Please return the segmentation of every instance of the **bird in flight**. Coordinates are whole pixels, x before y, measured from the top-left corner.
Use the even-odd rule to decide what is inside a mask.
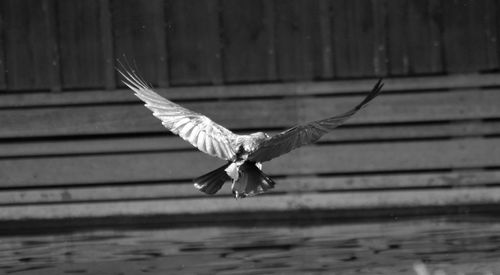
[[[242,198],[263,193],[275,186],[275,182],[268,176],[261,171],[262,163],[271,160],[302,146],[314,143],[324,135],[342,124],[357,112],[363,108],[379,94],[383,85],[381,78],[362,102],[352,109],[342,114],[319,120],[297,125],[273,136],[267,134],[263,132],[258,132],[247,135],[239,135],[216,123],[206,116],[183,107],[165,98],[154,92],[152,87],[132,69],[121,64],[121,69],[117,69],[123,78],[122,82],[135,92],[136,96],[144,102],[146,107],[152,111],[154,116],[160,119],[163,125],[169,130],[191,144],[202,152],[221,159],[228,162],[224,165],[193,180],[195,187],[204,193],[212,195],[219,191],[225,182],[232,180],[232,192],[236,198]]]

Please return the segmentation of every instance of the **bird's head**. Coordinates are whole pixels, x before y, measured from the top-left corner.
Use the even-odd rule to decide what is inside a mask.
[[[261,143],[262,143],[270,138],[266,133],[260,132],[250,134],[246,135],[239,135],[236,142],[238,148],[241,148],[245,152],[251,152],[257,149]]]
[[[253,133],[249,135],[255,140],[265,140],[269,138],[270,136],[267,134],[263,132],[255,132],[257,133]]]
[[[248,135],[244,135],[240,136],[240,141],[239,139],[238,144],[240,144],[243,146],[243,150],[247,152],[249,152],[253,151],[258,148],[259,145],[263,142],[269,139],[269,135],[265,133],[261,132],[257,132]]]

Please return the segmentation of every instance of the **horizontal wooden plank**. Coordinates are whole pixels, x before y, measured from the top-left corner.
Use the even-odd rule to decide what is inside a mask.
[[[174,87],[166,89],[158,89],[159,93],[170,99],[177,100],[207,99],[261,97],[290,96],[321,95],[352,93],[366,93],[374,84],[377,79],[361,79],[359,80],[346,80],[315,82],[305,82],[270,84],[258,84],[214,86]],[[138,101],[129,90],[104,91],[100,90],[90,90],[88,91],[75,91],[59,93],[7,93],[0,95],[0,108],[8,108],[38,106],[52,106],[105,103],[136,102]],[[423,77],[393,78],[385,79],[384,91],[407,91],[445,89],[456,89],[500,86],[500,74],[456,74],[455,75]]]
[[[237,200],[233,198],[212,197],[203,199],[183,199],[121,202],[58,204],[11,206],[1,206],[0,220],[49,219],[78,218],[94,218],[114,216],[137,215],[209,214],[220,213],[238,213],[268,211],[325,210],[369,209],[378,208],[429,207],[458,205],[462,206],[482,204],[500,204],[500,188],[461,188],[460,189],[395,191],[343,193],[295,194],[268,196],[261,196],[249,199]]]
[[[268,193],[295,193],[353,191],[371,190],[404,189],[448,187],[477,187],[500,183],[500,171],[471,170],[473,171],[463,171],[404,174],[373,175],[333,176],[315,177],[307,176],[276,179],[277,186]],[[19,204],[52,203],[68,203],[98,201],[119,201],[174,198],[191,197],[199,197],[204,198],[208,196],[195,189],[191,183],[185,182],[157,184],[147,184],[104,186],[66,187],[56,188],[6,190],[0,191],[0,205]],[[226,184],[216,196],[231,196],[230,184]]]
[[[386,171],[405,171],[410,170],[497,167],[500,163],[500,138],[490,138],[486,139],[469,139],[403,142],[394,142],[313,146],[305,147],[265,164],[263,170],[272,175],[298,175],[344,173],[354,173]],[[23,159],[0,159],[0,186],[5,187],[110,183],[179,180],[189,180],[223,164],[224,162],[197,152],[156,152],[150,153],[104,155],[47,157]]]
[[[57,155],[72,155],[85,154],[133,152],[176,150],[196,150],[193,146],[176,136],[165,132],[163,136],[128,137],[116,138],[106,137],[70,140],[14,141],[0,143],[0,157],[25,157]],[[340,127],[333,132],[321,138],[320,143],[331,142],[343,142],[389,140],[418,139],[478,136],[487,135],[500,135],[500,121],[479,122],[475,121],[466,121],[462,122],[425,124],[371,126],[365,127]],[[272,136],[279,131],[268,131]]]
[[[165,131],[157,119],[152,116],[149,110],[139,105],[100,105],[93,106],[21,109],[0,110],[0,138],[103,134],[164,132]],[[461,91],[414,94],[383,94],[374,100],[372,104],[350,120],[348,124],[369,123],[413,122],[493,118],[500,118],[500,109],[497,104],[500,100],[500,92],[496,90]],[[363,96],[349,96],[345,97],[326,97],[242,100],[199,102],[187,102],[185,106],[208,116],[230,129],[286,128],[300,122],[305,122],[327,117],[347,111],[361,101]]]

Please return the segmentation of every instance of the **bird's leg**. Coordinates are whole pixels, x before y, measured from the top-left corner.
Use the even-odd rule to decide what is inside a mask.
[[[239,166],[242,165],[236,162],[232,162],[225,170],[225,172],[232,178],[233,182],[238,180],[239,176]]]

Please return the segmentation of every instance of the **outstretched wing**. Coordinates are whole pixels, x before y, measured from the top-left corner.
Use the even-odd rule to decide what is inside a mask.
[[[213,156],[226,160],[230,160],[235,156],[235,152],[231,145],[236,138],[234,133],[222,126],[214,122],[207,117],[183,107],[164,98],[152,90],[152,88],[132,70],[126,70],[123,65],[123,70],[117,69],[119,73],[123,76],[122,82],[127,86],[134,91],[136,96],[145,102],[145,106],[153,112],[153,115],[160,119],[165,127],[172,132],[190,143],[201,151]]]
[[[262,162],[267,161],[287,153],[299,147],[316,142],[320,137],[344,123],[348,119],[358,111],[364,107],[374,98],[379,94],[383,85],[380,78],[372,90],[363,101],[354,108],[340,115],[295,126],[270,138],[270,139],[264,142],[253,152],[247,158],[256,162]]]

